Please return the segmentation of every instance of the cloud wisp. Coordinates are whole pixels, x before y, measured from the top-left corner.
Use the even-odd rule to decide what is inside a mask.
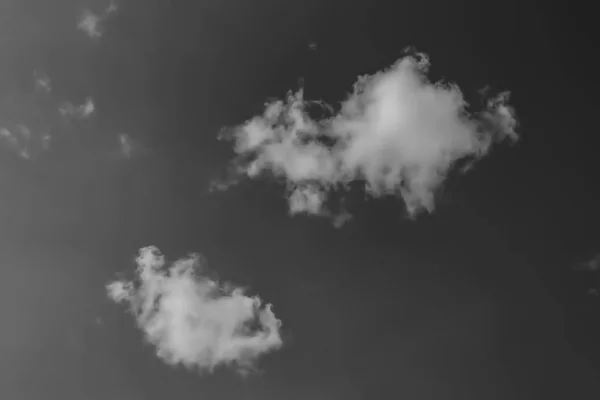
[[[461,92],[455,84],[439,82],[433,83],[426,77],[430,66],[429,58],[420,52],[402,58],[389,68],[373,75],[360,77],[337,113],[325,118],[312,118],[309,112],[315,108],[332,112],[332,107],[321,103],[304,99],[302,90],[288,94],[287,98],[266,104],[264,113],[248,120],[240,126],[224,130],[220,138],[234,142],[235,159],[232,164],[232,174],[227,181],[217,184],[217,188],[224,189],[244,178],[254,179],[269,176],[286,182],[290,214],[302,213],[337,217],[328,208],[332,192],[344,192],[353,182],[363,182],[367,194],[375,198],[390,195],[403,198],[409,216],[414,217],[422,211],[434,211],[436,192],[459,161],[469,166],[489,152],[493,144],[504,141],[513,142],[518,139],[514,111],[508,103],[510,93],[504,92],[487,100],[484,108],[477,112],[470,112]]]
[[[168,265],[158,249],[152,246],[140,249],[137,260],[136,279],[132,281],[123,280],[115,281],[107,285],[108,296],[114,301],[128,304],[138,326],[143,332],[147,341],[156,348],[157,356],[170,365],[182,365],[203,373],[209,373],[219,366],[230,366],[239,372],[246,373],[252,371],[259,357],[281,347],[280,322],[272,312],[270,304],[262,305],[260,297],[248,297],[241,288],[226,284],[222,285],[202,274],[202,267],[196,254]]]

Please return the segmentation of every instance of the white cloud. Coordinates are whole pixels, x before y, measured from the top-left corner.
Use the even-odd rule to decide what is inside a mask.
[[[164,257],[156,247],[141,248],[137,260],[136,280],[132,281],[116,281],[107,285],[108,296],[116,302],[124,302],[128,304],[139,328],[143,331],[148,342],[156,347],[157,355],[169,365],[182,364],[191,369],[196,369],[200,372],[212,372],[215,367],[228,364],[241,372],[249,372],[260,356],[281,347],[280,322],[273,314],[270,303],[262,307],[260,298],[246,296],[243,289],[219,283],[197,273],[201,266],[198,257],[194,255],[167,266]]]
[[[326,206],[330,192],[334,189],[344,189],[353,181],[363,181],[368,194],[374,197],[397,195],[403,198],[409,215],[414,216],[423,211],[433,211],[435,204],[435,193],[457,161],[474,161],[484,156],[495,142],[516,140],[514,111],[507,103],[509,96],[506,92],[488,100],[485,109],[475,113],[466,111],[467,105],[459,88],[455,84],[433,83],[427,79],[429,60],[423,53],[403,57],[389,68],[373,75],[360,77],[338,113],[329,118],[311,118],[307,106],[319,105],[329,111],[329,106],[305,100],[301,90],[285,99],[268,103],[264,112],[221,136],[232,141],[238,157],[233,161],[234,173],[229,182],[221,183],[220,188],[226,188],[240,177],[258,178],[266,174],[284,179],[288,186],[290,213],[305,213],[319,215],[332,215]]]
[[[95,107],[94,103],[92,99],[88,97],[83,104],[77,106],[71,103],[65,103],[61,106],[59,110],[60,114],[66,117],[73,117],[82,119],[88,117],[95,111]]]

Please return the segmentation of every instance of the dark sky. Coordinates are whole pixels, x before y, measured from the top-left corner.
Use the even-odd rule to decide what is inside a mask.
[[[9,400],[50,399],[375,399],[496,399],[589,398],[600,393],[600,302],[586,291],[593,286],[593,273],[574,273],[569,267],[596,254],[598,243],[597,147],[597,66],[590,9],[554,9],[542,2],[381,2],[303,1],[161,1],[123,0],[105,22],[102,38],[92,39],[77,29],[77,17],[86,7],[101,13],[109,3],[98,0],[0,0],[0,118],[16,114],[38,128],[47,125],[53,134],[53,146],[27,161],[8,148],[0,148],[0,255],[1,259],[0,398]],[[230,145],[216,140],[220,128],[238,124],[262,110],[265,101],[296,89],[302,77],[307,97],[339,103],[350,90],[358,75],[376,72],[392,64],[409,45],[432,57],[431,77],[457,82],[469,100],[485,85],[512,92],[521,138],[516,146],[498,146],[468,174],[450,180],[435,212],[412,221],[401,218],[401,199],[363,201],[350,224],[336,230],[324,219],[288,215],[281,186],[263,182],[244,183],[224,192],[208,194],[209,182],[225,171],[232,156]],[[154,244],[173,258],[198,250],[222,279],[241,283],[273,305],[283,322],[284,348],[259,360],[261,373],[242,379],[224,367],[207,376],[162,364],[123,309],[107,300],[104,286],[118,272],[130,270],[138,248]],[[48,114],[49,107],[65,101],[80,103],[92,95],[98,112],[90,119],[66,124]],[[52,93],[46,103],[34,97],[28,79],[41,70],[52,78]],[[134,142],[133,157],[118,156],[118,135],[126,133]]]

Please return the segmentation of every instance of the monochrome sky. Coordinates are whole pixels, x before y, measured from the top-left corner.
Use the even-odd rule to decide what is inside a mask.
[[[469,2],[449,5],[442,2],[348,4],[337,0],[296,2],[216,0],[192,2],[172,0],[0,0],[0,252],[2,328],[0,334],[0,398],[14,399],[377,399],[496,399],[583,398],[600,392],[600,300],[597,170],[593,47],[589,39],[592,29],[585,16],[540,5]]]

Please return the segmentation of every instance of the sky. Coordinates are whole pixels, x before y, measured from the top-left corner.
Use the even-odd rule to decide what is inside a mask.
[[[597,183],[595,62],[591,12],[571,6],[565,11],[526,1],[499,4],[488,2],[342,2],[337,0],[294,2],[257,1],[93,0],[0,0],[0,266],[1,272],[0,397],[4,399],[225,399],[486,399],[589,398],[600,392],[600,290]]]

